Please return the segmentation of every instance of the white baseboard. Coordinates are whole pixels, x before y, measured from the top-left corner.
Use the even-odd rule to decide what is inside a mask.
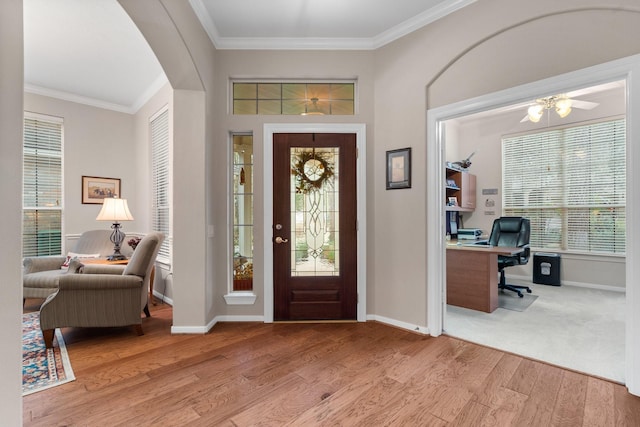
[[[173,307],[173,302],[172,298],[167,297],[161,293],[160,293],[155,290],[154,289],[153,294],[155,298],[163,303],[170,305]]]
[[[253,316],[239,315],[224,315],[220,316],[216,316],[216,322],[264,322],[264,316],[258,315]]]
[[[171,334],[194,334],[201,335],[205,334],[210,330],[213,325],[209,326],[171,326]]]
[[[248,316],[226,315],[220,315],[222,316],[217,316],[207,326],[172,326],[171,331],[172,334],[203,334],[207,333],[219,322],[264,322],[264,316]],[[382,316],[372,315],[368,315],[367,320],[377,321],[385,324],[425,335],[429,335],[428,327],[411,324]]]
[[[571,286],[615,292],[625,293],[626,289],[622,287],[607,285],[589,283],[568,281],[561,281],[561,285]],[[526,276],[506,275],[507,282],[512,281],[517,281],[523,284],[531,284],[532,282],[531,278]]]
[[[219,322],[264,322],[264,316],[247,316],[225,315],[217,316],[205,326],[171,326],[171,334],[206,334]]]
[[[393,319],[388,318],[383,316],[373,315],[369,314],[371,315],[367,315],[367,320],[371,320],[375,321],[410,331],[415,332],[426,335],[429,335],[429,331],[427,327],[413,324]]]

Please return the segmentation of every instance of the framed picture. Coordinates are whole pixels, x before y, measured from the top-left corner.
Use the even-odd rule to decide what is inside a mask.
[[[387,165],[386,176],[386,190],[395,189],[411,188],[411,148],[404,148],[385,152]]]
[[[100,177],[82,176],[82,204],[103,204],[103,198],[120,197],[121,191],[121,179]]]
[[[458,204],[457,197],[453,196],[455,197],[448,197],[448,206],[458,206]]]

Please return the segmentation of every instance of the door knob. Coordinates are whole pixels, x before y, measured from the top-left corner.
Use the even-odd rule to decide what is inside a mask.
[[[276,244],[287,243],[288,241],[288,239],[285,239],[279,236],[276,236],[274,240]]]

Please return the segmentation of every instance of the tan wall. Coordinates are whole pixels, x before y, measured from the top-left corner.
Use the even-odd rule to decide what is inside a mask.
[[[254,137],[254,171],[256,182],[262,181],[264,172],[263,124],[268,123],[365,123],[367,127],[367,157],[373,154],[374,140],[372,131],[373,125],[373,52],[279,51],[232,51],[222,50],[217,53],[215,85],[215,115],[218,119],[216,129],[215,148],[220,157],[221,169],[225,175],[220,177],[228,186],[231,171],[226,165],[230,157],[229,133],[234,132],[252,132]],[[235,116],[229,113],[230,78],[283,79],[357,79],[357,89],[359,96],[358,113],[352,116]],[[227,315],[263,315],[264,299],[264,290],[263,286],[265,271],[270,274],[270,266],[264,266],[264,255],[260,250],[263,246],[264,198],[261,185],[256,185],[254,206],[254,291],[258,297],[253,306],[227,306],[222,297],[231,279],[228,275],[216,285],[216,312]],[[231,244],[217,262],[216,268],[229,272],[232,264]],[[367,217],[369,234],[374,234],[373,211]],[[227,216],[229,204],[219,203]],[[371,196],[371,187],[369,187],[367,197]],[[368,252],[372,254],[373,248],[368,246]],[[374,178],[369,174],[369,183]]]
[[[215,119],[212,115],[210,105],[215,92],[211,86],[213,79],[215,50],[187,1],[149,0],[120,0],[119,2],[137,25],[159,60],[173,89],[173,185],[175,190],[173,194],[173,283],[180,292],[174,292],[174,330],[198,332],[205,332],[204,326],[211,322],[216,314],[213,310],[217,273],[214,269],[214,263],[219,247],[225,246],[224,239],[215,240],[207,235],[208,224],[224,224],[227,218],[215,216],[216,194],[226,194],[222,183],[217,180],[215,164],[217,154],[210,150]]]
[[[117,178],[121,180],[121,197],[127,199],[130,210],[136,220],[122,224],[124,233],[141,231],[138,225],[138,219],[145,216],[146,206],[138,199],[136,142],[134,136],[134,117],[128,114],[29,93],[24,93],[24,107],[26,111],[64,118],[64,135],[64,177],[64,205],[63,228],[65,234],[78,234],[90,229],[110,229],[111,223],[95,220],[102,205],[92,204],[82,204],[81,189],[82,176],[91,176]]]
[[[2,372],[3,384],[0,388],[0,414],[2,414],[2,424],[15,426],[22,425],[22,403],[21,392],[22,388],[21,301],[22,297],[21,276],[21,239],[22,217],[21,213],[22,201],[22,140],[23,118],[22,92],[23,82],[23,32],[22,19],[23,13],[22,0],[10,0],[0,3],[0,101],[0,169],[0,198],[3,204],[2,215],[2,235],[7,243],[0,250],[0,264],[3,275],[3,285],[0,289],[2,336],[3,344],[0,348],[0,364]]]
[[[558,2],[551,0],[532,2],[505,0],[481,0],[376,52],[375,113],[375,152],[372,160],[375,170],[373,209],[377,226],[375,235],[368,238],[376,246],[374,262],[370,264],[370,276],[375,278],[375,305],[369,308],[370,312],[411,323],[426,324],[425,270],[426,248],[424,240],[429,238],[430,231],[425,229],[426,207],[426,192],[425,171],[418,166],[426,161],[426,109],[470,98],[638,53],[640,46],[637,42],[640,32],[640,10],[637,2],[629,0],[615,3],[618,10],[602,9],[602,2],[577,0]],[[382,170],[384,151],[397,147],[398,141],[414,147],[414,187],[410,190],[384,192]],[[584,10],[590,6],[599,7],[598,11]]]

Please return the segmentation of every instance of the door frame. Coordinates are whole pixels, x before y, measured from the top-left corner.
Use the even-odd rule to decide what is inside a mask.
[[[366,239],[367,235],[366,210],[366,125],[357,123],[351,124],[318,124],[302,123],[298,124],[290,123],[266,123],[263,127],[263,193],[264,197],[263,218],[264,294],[264,323],[272,323],[274,319],[273,249],[272,237],[273,209],[273,135],[279,133],[351,133],[356,135],[356,141],[357,157],[356,161],[357,191],[357,220],[358,224],[357,237],[357,290],[358,294],[357,313],[357,322],[366,322],[366,272],[367,248]]]
[[[633,191],[640,183],[640,171],[634,165],[640,164],[639,136],[640,132],[640,120],[638,115],[640,108],[640,54],[629,57],[557,76],[433,109],[427,110],[427,179],[430,184],[427,188],[427,228],[429,235],[427,242],[427,285],[428,331],[433,336],[439,336],[443,331],[446,308],[446,291],[444,178],[445,146],[444,121],[466,115],[534,99],[542,93],[556,93],[617,80],[626,80],[627,147],[627,195],[626,256],[625,383],[630,394],[640,395],[640,319],[640,311],[632,309],[640,305],[640,228],[634,222],[640,211],[640,197],[633,197]]]

